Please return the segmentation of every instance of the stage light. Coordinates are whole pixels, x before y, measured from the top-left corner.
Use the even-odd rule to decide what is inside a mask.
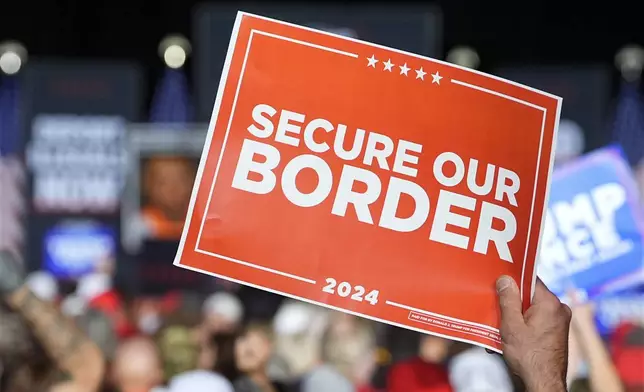
[[[176,69],[180,68],[184,65],[188,55],[190,54],[191,48],[189,41],[184,37],[180,35],[169,35],[160,42],[159,49],[159,54],[163,59],[165,64],[170,68]]]
[[[615,57],[615,64],[623,76],[628,81],[632,81],[636,80],[641,76],[642,70],[644,67],[644,48],[637,45],[628,45],[619,50]]]
[[[480,64],[480,58],[477,52],[473,48],[466,46],[456,46],[449,51],[446,58],[448,62],[472,69],[477,69]]]
[[[18,42],[14,41],[8,41],[0,43],[0,71],[5,74],[10,75],[17,74],[25,63],[27,58],[27,52],[24,46]]]

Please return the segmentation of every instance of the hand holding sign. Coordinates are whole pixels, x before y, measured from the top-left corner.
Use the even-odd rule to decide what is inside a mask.
[[[175,265],[398,326],[476,344],[498,351],[501,347],[494,281],[503,274],[517,281],[521,306],[527,310],[533,289],[534,264],[551,164],[552,146],[561,100],[552,95],[425,57],[242,13],[237,19],[189,211]],[[521,133],[521,143],[516,143],[516,131]]]
[[[512,278],[505,276],[497,280],[497,290],[501,312],[501,335],[503,342],[503,350],[505,359],[515,373],[520,376],[529,391],[545,391],[562,392],[567,390],[566,385],[568,336],[572,313],[569,307],[565,305],[538,280],[532,304],[530,308],[523,315],[521,300],[518,287]]]

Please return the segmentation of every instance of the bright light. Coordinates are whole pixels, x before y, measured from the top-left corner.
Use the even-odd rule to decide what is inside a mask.
[[[0,43],[0,71],[5,74],[10,75],[16,74],[26,62],[27,58],[27,52],[25,48],[21,43],[14,41],[5,41]]]
[[[166,65],[170,68],[177,69],[185,65],[186,60],[190,53],[191,49],[189,41],[184,37],[180,35],[170,35],[162,40],[159,46],[159,53]]]
[[[20,69],[22,65],[22,61],[20,57],[16,52],[12,51],[8,51],[0,55],[0,70],[4,73],[8,75],[12,75],[17,73]]]
[[[182,67],[185,63],[186,59],[186,51],[179,45],[174,44],[169,46],[165,49],[163,57],[165,62],[168,67],[175,69]]]

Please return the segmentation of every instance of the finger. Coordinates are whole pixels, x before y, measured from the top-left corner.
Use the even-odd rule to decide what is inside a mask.
[[[522,303],[519,289],[515,281],[511,277],[503,275],[496,282],[496,287],[501,313],[501,325],[511,329],[513,328],[517,328],[525,324],[522,311]]]
[[[553,302],[560,303],[558,297],[551,292],[539,278],[538,278],[536,282],[535,291],[532,302],[534,304],[542,303],[547,302]]]

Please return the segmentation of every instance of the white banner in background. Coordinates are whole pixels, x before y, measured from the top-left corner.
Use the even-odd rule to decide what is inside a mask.
[[[33,202],[36,211],[52,213],[80,213],[84,212],[99,213],[112,213],[118,210],[121,193],[123,189],[127,159],[125,125],[121,117],[104,116],[42,115],[34,119],[31,141],[27,151],[28,165],[33,174]]]

